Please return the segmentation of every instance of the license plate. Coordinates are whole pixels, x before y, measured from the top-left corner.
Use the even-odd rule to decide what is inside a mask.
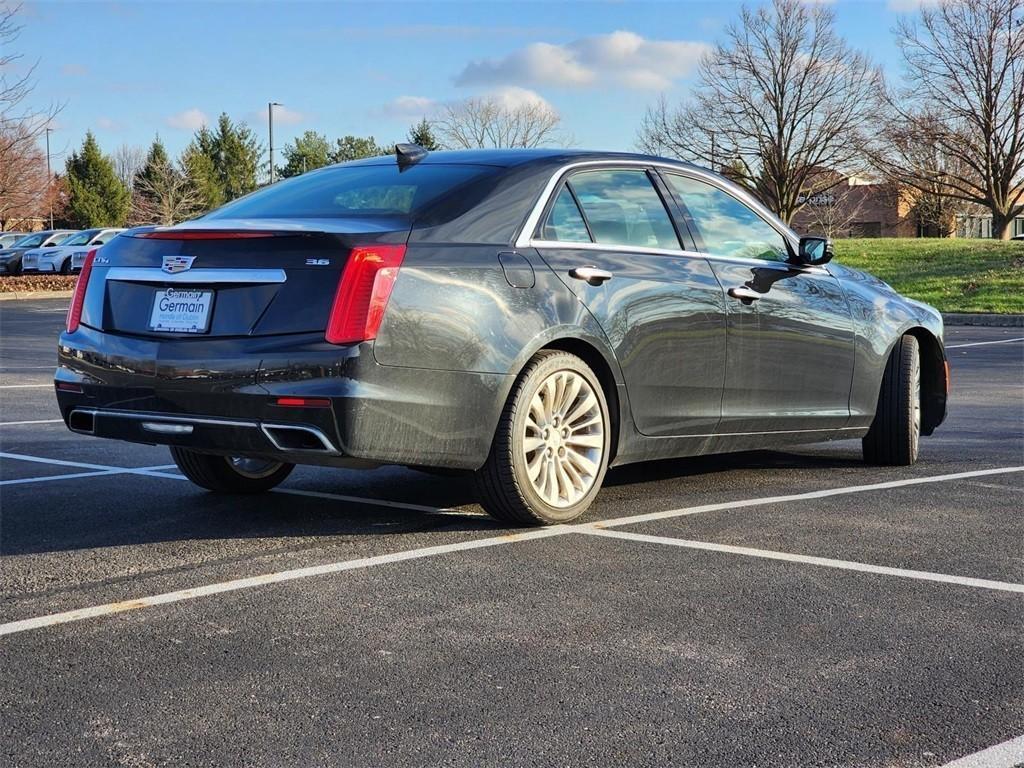
[[[156,292],[149,325],[150,330],[179,333],[203,333],[207,331],[214,294],[214,290],[196,290],[168,288]]]

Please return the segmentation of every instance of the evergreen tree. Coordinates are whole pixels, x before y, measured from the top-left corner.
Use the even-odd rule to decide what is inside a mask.
[[[308,171],[328,165],[332,162],[332,150],[327,137],[312,130],[307,130],[291,144],[286,144],[282,151],[286,162],[284,166],[277,166],[277,173],[283,178],[294,176]]]
[[[72,153],[66,163],[66,175],[69,195],[68,204],[68,219],[80,228],[122,226],[126,223],[130,206],[129,194],[125,186],[117,176],[112,161],[103,155],[93,134],[89,130],[80,151]]]
[[[251,129],[243,123],[235,124],[222,112],[215,130],[205,126],[198,130],[183,155],[182,163],[205,208],[213,208],[257,189],[257,174],[262,148]]]
[[[332,162],[342,162],[390,154],[387,150],[381,147],[376,143],[373,136],[365,137],[359,137],[348,135],[336,141],[336,147],[331,156]]]
[[[144,183],[148,183],[147,186],[151,187],[153,182],[157,179],[162,169],[171,164],[165,148],[158,135],[157,135],[148,151],[144,165],[138,172],[135,179],[135,184]]]
[[[429,151],[435,151],[443,148],[433,131],[432,124],[424,117],[419,123],[411,127],[408,134],[408,141],[418,145]]]

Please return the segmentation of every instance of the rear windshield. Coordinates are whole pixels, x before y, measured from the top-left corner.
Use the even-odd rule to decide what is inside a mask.
[[[396,163],[384,165],[332,167],[299,176],[260,190],[220,208],[204,218],[311,218],[386,215],[414,215],[439,198],[472,180],[495,169],[488,166],[460,165],[415,165],[400,171]]]

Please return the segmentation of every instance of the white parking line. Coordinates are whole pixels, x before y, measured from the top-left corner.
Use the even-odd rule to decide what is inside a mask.
[[[53,389],[54,384],[52,382],[44,384],[28,384],[6,385],[0,385],[0,389],[16,389],[39,388],[46,388]]]
[[[58,480],[63,480],[122,474],[125,472],[118,470],[99,470],[77,473],[70,473],[62,475],[21,478],[0,481],[0,486],[5,486],[19,484],[25,484],[47,482]]]
[[[940,768],[1016,768],[1024,763],[1024,735],[993,746],[976,753],[968,755],[945,764]]]
[[[1018,337],[1018,338],[966,343],[946,346],[946,349],[953,349],[986,345],[1005,344],[1015,342],[1024,341],[1024,337]]]
[[[847,570],[994,590],[1024,593],[1024,584],[1006,582],[876,565],[864,563],[745,547],[612,530],[593,527],[589,530],[580,529],[580,533],[610,538],[716,552],[820,566]]]
[[[379,556],[339,562],[239,579],[124,601],[100,605],[0,624],[0,635],[4,635],[119,613],[130,610],[186,600],[198,597],[361,568],[467,550],[574,533],[589,533],[615,526],[711,511],[798,500],[818,498],[826,496],[865,492],[895,487],[941,482],[973,477],[1024,471],[1024,467],[1006,467],[856,486],[777,497],[766,497],[702,506],[576,525],[566,525],[448,545],[428,547]],[[179,476],[151,472],[152,476],[179,479]]]
[[[637,524],[651,521],[716,511],[829,497],[918,485],[922,484],[1012,473],[1024,471],[1024,466],[1008,467],[929,476],[863,485],[849,486],[795,494],[723,502],[612,519],[590,524],[606,528]]]
[[[463,551],[496,546],[513,542],[531,540],[561,535],[567,532],[558,526],[514,534],[410,550],[388,554],[278,572],[223,582],[136,599],[79,609],[63,613],[0,624],[0,635],[9,634],[147,607],[177,602],[194,598],[345,571]]]
[[[47,419],[45,420],[30,420],[6,422],[0,422],[0,427],[6,426],[29,425],[63,423],[63,419]]]

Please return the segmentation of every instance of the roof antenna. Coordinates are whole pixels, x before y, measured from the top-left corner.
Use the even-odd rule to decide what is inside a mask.
[[[429,152],[420,145],[408,143],[400,143],[395,145],[395,150],[400,171],[405,169],[410,166],[415,164],[424,158]]]

